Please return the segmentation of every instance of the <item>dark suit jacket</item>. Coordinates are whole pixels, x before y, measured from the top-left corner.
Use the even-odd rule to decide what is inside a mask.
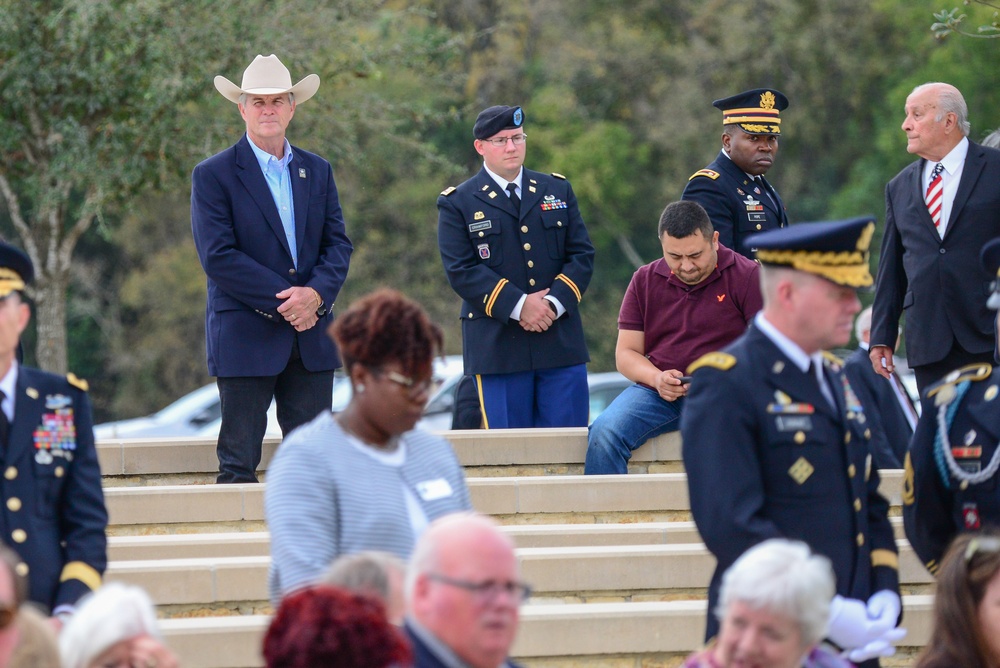
[[[589,284],[593,270],[594,249],[579,211],[573,190],[566,178],[523,169],[521,209],[517,212],[507,193],[483,170],[456,188],[445,190],[438,199],[438,236],[443,265],[450,284],[463,300],[461,312],[465,374],[501,374],[582,364],[589,361],[578,305]],[[546,332],[528,332],[508,316],[522,295],[546,288],[567,310]]]
[[[985,307],[992,278],[979,265],[979,254],[983,244],[1000,234],[1000,151],[970,143],[967,157],[943,240],[939,235],[925,206],[922,176],[925,162],[922,158],[903,169],[886,187],[886,218],[876,283],[870,344],[895,346],[900,315],[906,313],[905,339],[908,364],[913,368],[944,360],[955,342],[971,354],[988,353],[994,350],[993,312]]]
[[[845,362],[844,369],[851,385],[865,410],[868,425],[871,431],[871,450],[877,466],[881,469],[901,469],[913,430],[889,380],[874,373],[867,349],[859,347]]]
[[[409,623],[404,623],[404,629],[406,636],[410,643],[413,655],[413,668],[449,668],[437,655],[435,655],[432,651],[413,631]],[[503,665],[507,668],[520,668],[518,664],[508,661]]]
[[[690,177],[681,199],[698,202],[705,208],[714,227],[719,233],[719,243],[755,260],[752,250],[744,244],[745,238],[751,234],[787,226],[788,220],[784,205],[776,190],[764,179],[765,187],[777,204],[777,209],[770,198],[766,196],[730,158],[720,152],[716,160],[705,169],[700,170]]]
[[[0,517],[4,542],[18,553],[28,567],[29,598],[50,610],[62,604],[70,605],[99,586],[106,566],[106,528],[108,520],[101,484],[101,476],[94,443],[90,404],[81,382],[72,376],[64,377],[21,366],[17,378],[14,419],[10,427],[7,452],[0,454],[0,464],[3,474],[0,484],[4,501]]]
[[[745,335],[724,350],[733,365],[693,366],[693,378],[681,418],[683,464],[687,473],[692,516],[708,549],[716,556],[717,566],[709,588],[709,610],[715,610],[723,572],[746,550],[765,539],[780,537],[801,540],[831,560],[836,577],[837,594],[866,601],[876,591],[887,589],[898,592],[898,560],[894,533],[887,515],[889,503],[878,493],[879,471],[872,466],[864,414],[840,370],[829,363],[824,368],[837,407],[830,406],[812,377],[798,369],[754,324]],[[711,638],[719,627],[714,615],[709,614],[707,637]]]
[[[332,308],[347,274],[352,247],[346,233],[331,165],[318,156],[296,147],[289,167],[293,192],[298,267],[293,262],[279,213],[246,135],[236,144],[197,165],[192,174],[191,216],[195,245],[208,278],[206,330],[209,373],[215,376],[267,376],[279,374],[286,366],[297,335],[302,362],[309,371],[330,371],[340,364],[335,348],[326,331],[333,319]],[[276,310],[282,302],[274,295],[291,286],[314,287],[329,309],[313,328],[299,334]]]

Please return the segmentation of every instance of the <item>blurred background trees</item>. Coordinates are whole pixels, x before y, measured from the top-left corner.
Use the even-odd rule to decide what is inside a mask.
[[[796,222],[873,213],[882,220],[884,184],[910,160],[900,128],[904,99],[914,85],[938,79],[958,85],[969,103],[975,141],[1000,124],[1000,94],[991,75],[1000,63],[997,42],[957,37],[937,41],[930,28],[939,5],[932,0],[762,0],[748,4],[715,0],[636,0],[626,4],[594,0],[344,0],[340,2],[193,0],[180,4],[157,0],[0,1],[0,89],[5,104],[0,137],[0,236],[32,251],[42,277],[35,289],[37,331],[28,335],[28,361],[57,371],[67,367],[90,380],[97,420],[149,413],[208,380],[204,359],[204,278],[190,237],[189,174],[196,162],[234,143],[244,129],[237,110],[210,83],[217,73],[237,82],[255,54],[277,53],[297,80],[313,71],[323,79],[319,94],[300,109],[289,130],[290,141],[333,162],[355,254],[338,309],[378,285],[393,285],[420,301],[445,329],[448,352],[459,352],[458,301],[445,281],[436,244],[436,196],[480,169],[470,133],[476,113],[488,104],[520,104],[526,109],[529,168],[563,173],[572,181],[597,251],[595,277],[582,305],[594,370],[612,369],[619,302],[634,269],[660,255],[654,229],[663,206],[679,197],[690,174],[712,161],[720,146],[720,117],[710,101],[748,88],[773,85],[789,96],[778,159],[770,174]],[[978,2],[964,8],[966,25],[990,25],[994,9]]]

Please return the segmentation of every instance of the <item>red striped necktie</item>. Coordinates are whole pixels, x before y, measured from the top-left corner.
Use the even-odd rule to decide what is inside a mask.
[[[937,163],[932,172],[930,182],[926,191],[925,200],[929,212],[936,229],[940,226],[941,213],[943,194],[943,180],[941,174],[943,170],[943,164]]]

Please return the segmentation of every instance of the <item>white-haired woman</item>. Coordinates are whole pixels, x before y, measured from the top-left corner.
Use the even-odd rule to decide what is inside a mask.
[[[104,585],[84,600],[58,636],[63,668],[176,668],[178,663],[174,655],[162,644],[153,604],[146,592],[138,587],[113,582]]]
[[[748,550],[724,573],[718,607],[715,612],[721,620],[720,632],[713,644],[688,658],[683,668],[725,668],[748,665],[764,668],[824,668],[847,667],[851,664],[818,646],[827,629],[831,601],[835,593],[835,577],[829,560],[824,556],[813,554],[805,543],[772,538]]]

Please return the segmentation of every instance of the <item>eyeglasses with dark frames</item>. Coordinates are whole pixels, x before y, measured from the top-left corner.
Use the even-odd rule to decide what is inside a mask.
[[[519,146],[525,143],[527,136],[525,133],[521,133],[507,137],[497,137],[480,140],[489,143],[496,147],[500,148],[505,147],[508,141],[512,142],[515,146]]]
[[[494,600],[501,591],[519,602],[524,602],[530,597],[532,589],[528,584],[514,581],[506,581],[488,580],[476,582],[451,578],[440,574],[432,573],[427,576],[432,580],[469,591],[479,602],[488,602]]]

